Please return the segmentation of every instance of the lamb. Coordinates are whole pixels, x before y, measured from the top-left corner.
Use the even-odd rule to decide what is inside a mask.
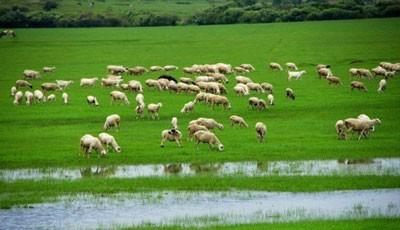
[[[41,88],[44,92],[49,91],[62,90],[56,83],[52,83],[46,82],[48,83],[43,83],[41,86]]]
[[[200,143],[205,143],[209,144],[210,147],[214,147],[218,148],[219,151],[223,151],[224,150],[224,146],[223,145],[220,141],[215,134],[209,131],[200,130],[195,133],[194,134],[194,138],[197,145]]]
[[[280,64],[273,62],[272,61],[269,65],[269,67],[273,70],[278,70],[283,71],[283,69]]]
[[[129,91],[130,90],[136,92],[144,93],[143,92],[143,88],[140,82],[135,80],[132,80],[128,82]]]
[[[330,75],[326,77],[326,81],[327,80],[329,85],[333,84],[338,85],[342,85],[340,78],[335,76]]]
[[[387,81],[385,79],[381,79],[379,83],[378,82],[378,87],[377,91],[380,93],[384,91],[386,89]]]
[[[250,64],[242,64],[239,66],[249,71],[253,71],[256,69]]]
[[[162,68],[166,71],[173,71],[178,70],[178,67],[173,65],[167,65]]]
[[[38,102],[44,102],[46,101],[46,97],[44,96],[43,92],[39,90],[35,90],[33,93],[34,99]]]
[[[159,114],[158,114],[161,107],[162,107],[162,103],[158,103],[156,104],[149,104],[147,107],[148,112],[151,118],[154,119],[156,118],[159,119]]]
[[[207,127],[205,126],[194,123],[190,124],[189,124],[187,128],[188,132],[188,138],[191,139],[193,138],[194,133],[195,133],[200,130],[209,131]]]
[[[245,84],[253,82],[250,78],[242,76],[236,76],[235,79],[237,83],[241,83]]]
[[[114,137],[107,133],[103,132],[98,135],[98,136],[102,144],[106,145],[106,149],[108,150],[111,144],[112,149],[118,153],[122,152],[121,151],[121,147],[118,144]]]
[[[162,71],[163,69],[163,67],[157,66],[151,66],[150,69],[151,72]]]
[[[239,124],[239,127],[244,127],[248,128],[248,125],[242,117],[235,115],[231,115],[233,116],[230,116],[231,125],[234,126],[234,124]]]
[[[34,96],[32,92],[28,91],[25,92],[26,103],[27,105],[31,105],[32,104],[34,100]]]
[[[159,90],[162,90],[160,83],[156,80],[152,79],[147,79],[145,82],[146,85],[150,88],[155,88]]]
[[[237,84],[234,88],[234,90],[237,95],[240,95],[244,96],[249,95],[249,87],[246,85],[242,83]]]
[[[16,92],[14,96],[14,101],[12,102],[16,105],[19,105],[22,101],[23,96],[23,92],[19,91],[17,92]]]
[[[231,109],[231,106],[228,99],[226,98],[228,97],[217,95],[213,95],[210,97],[210,101],[213,109],[215,105],[221,105],[226,109]]]
[[[112,74],[119,74],[123,73],[128,72],[128,68],[125,67],[120,65],[108,65],[107,67],[107,71]]]
[[[347,129],[347,132],[353,131],[357,131],[359,133],[359,137],[358,140],[360,140],[362,136],[366,136],[371,128],[376,125],[381,124],[381,122],[379,119],[365,120],[354,118],[349,118],[344,121]]]
[[[50,73],[55,71],[56,69],[56,67],[52,66],[54,67],[50,67],[44,66],[46,67],[42,67],[44,68],[42,69],[44,73]]]
[[[69,96],[65,91],[62,95],[63,100],[64,104],[68,104],[68,100]]]
[[[117,114],[113,114],[108,116],[107,115],[106,120],[103,126],[103,129],[107,131],[108,130],[114,127],[118,130],[120,125],[120,120],[121,122],[120,116]]]
[[[125,93],[124,93],[120,91],[113,91],[110,93],[111,99],[111,101],[112,103],[116,101],[122,101],[127,105],[131,104],[130,103]]]
[[[173,129],[177,130],[178,128],[178,121],[176,117],[173,117],[171,121],[172,129]]]
[[[295,100],[295,95],[293,89],[289,88],[286,88],[286,97],[290,99]]]
[[[335,125],[336,132],[338,136],[339,141],[340,140],[344,140],[347,139],[346,134],[346,127],[343,120],[338,120]]]
[[[99,106],[99,104],[97,98],[94,96],[90,95],[88,96],[87,97],[87,102],[90,106],[91,105]]]
[[[47,96],[47,101],[49,102],[53,102],[57,99],[56,98],[55,94],[51,94]]]
[[[298,70],[298,69],[295,63],[287,62],[289,63],[286,63],[287,68],[291,70]]]
[[[94,86],[96,82],[99,79],[96,77],[94,78],[81,78],[80,83],[80,87],[89,86],[87,87],[91,86]]]
[[[211,129],[217,128],[222,130],[225,127],[220,123],[211,118],[199,118],[196,120],[194,120],[189,123],[189,125],[193,124],[197,124],[205,126],[206,128],[210,130]]]
[[[332,75],[332,71],[328,68],[319,68],[321,69],[317,69],[319,70],[317,71],[320,78],[322,77],[323,78],[327,78],[327,77]]]
[[[253,90],[259,93],[264,93],[264,89],[262,88],[261,84],[257,83],[253,83],[251,82],[246,84],[250,90]]]
[[[365,92],[369,91],[367,89],[362,82],[356,81],[352,81],[350,85],[351,86],[351,90],[355,89],[364,90]]]
[[[89,158],[89,154],[93,151],[93,149],[103,156],[107,154],[106,150],[104,148],[101,143],[101,142],[97,137],[93,137],[93,136],[89,134],[85,134],[80,140],[80,152],[79,154],[80,156],[83,150],[85,156]]]
[[[101,81],[101,85],[105,87],[119,87],[119,84],[124,80],[120,79],[104,78],[102,78]]]
[[[266,92],[273,93],[273,85],[269,83],[265,82],[261,83],[261,86]]]
[[[267,98],[268,100],[268,104],[272,106],[273,104],[274,106],[274,98],[273,94],[268,94]]]
[[[306,72],[305,70],[301,71],[288,71],[288,80],[291,80],[291,78],[295,78],[297,80],[301,78]]]
[[[196,101],[191,101],[187,103],[186,103],[180,111],[181,113],[185,113],[192,112],[194,109],[194,107],[196,103]]]
[[[10,92],[11,90],[11,96],[14,97],[16,92],[17,92],[17,88],[14,86],[12,86]]]
[[[257,137],[257,138],[261,144],[263,142],[266,135],[267,129],[266,125],[265,124],[261,122],[257,122],[255,126]]]
[[[16,83],[16,87],[17,89],[27,87],[32,88],[32,83],[31,85],[28,81],[24,80],[17,80]]]
[[[64,89],[68,87],[72,84],[73,84],[73,81],[71,80],[56,80],[56,84],[62,89]]]
[[[182,135],[180,131],[175,129],[170,129],[172,130],[163,130],[161,133],[161,142],[160,146],[163,147],[164,147],[165,140],[166,141],[175,141],[177,143],[178,147],[181,147],[181,141]]]
[[[24,78],[27,79],[37,79],[41,78],[40,73],[38,71],[30,70],[24,70],[23,73]]]
[[[136,75],[141,75],[149,71],[144,67],[140,66],[136,66],[132,68],[129,68],[128,70],[128,74],[133,75],[131,74]]]

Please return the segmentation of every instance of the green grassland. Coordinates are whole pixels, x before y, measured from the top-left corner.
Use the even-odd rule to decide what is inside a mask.
[[[16,29],[17,38],[1,38],[0,43],[0,123],[0,168],[73,167],[84,167],[90,165],[111,165],[149,163],[251,161],[399,157],[400,123],[398,116],[400,112],[400,81],[398,76],[388,82],[387,91],[379,95],[376,90],[379,79],[363,80],[369,92],[350,91],[348,69],[352,67],[374,68],[381,61],[400,62],[400,19],[375,19],[326,22],[282,23],[271,24],[188,27],[61,29]],[[103,88],[98,84],[92,88],[79,88],[79,78],[94,76],[101,78],[106,75],[106,64],[119,64],[127,66],[176,65],[180,67],[217,62],[233,64],[251,63],[257,70],[245,75],[257,82],[269,82],[274,85],[275,105],[266,111],[253,111],[247,107],[247,97],[240,97],[233,94],[234,75],[229,76],[228,95],[232,105],[232,110],[214,109],[200,103],[191,114],[178,113],[183,104],[193,99],[194,95],[177,94],[150,90],[145,85],[145,103],[162,102],[160,120],[136,119],[134,114],[135,94],[128,93],[131,105],[110,105],[109,88]],[[164,190],[218,190],[243,189],[273,191],[313,191],[399,187],[398,177],[290,177],[254,178],[238,177],[218,178],[209,176],[191,178],[99,179],[86,179],[75,181],[22,181],[10,183],[0,182],[0,206],[4,208],[17,204],[40,202],[57,195],[84,192],[104,193]],[[9,96],[10,87],[21,77],[23,69],[37,69],[53,65],[57,67],[57,72],[50,74],[43,74],[42,79],[31,81],[36,89],[44,82],[51,82],[57,79],[74,80],[74,84],[66,91],[70,96],[70,105],[62,105],[60,92],[56,92],[57,102],[29,106],[12,104],[13,98]],[[121,154],[110,153],[107,157],[99,158],[94,154],[89,160],[78,156],[80,137],[87,133],[96,134],[101,132],[105,117],[117,112],[122,118],[120,131],[111,131],[123,149]],[[189,121],[200,117],[211,117],[225,125],[225,130],[216,130],[216,134],[225,146],[225,151],[219,152],[209,149],[207,145],[200,145],[197,149],[194,143],[187,141],[186,125]],[[338,141],[333,127],[337,120],[356,116],[361,113],[380,118],[383,122],[368,139],[357,141],[356,136],[347,141]],[[160,131],[170,128],[170,119],[177,115],[180,128],[184,132],[183,147],[179,148],[172,142],[160,149]],[[282,63],[292,61],[308,73],[300,80],[287,81],[286,73],[269,70],[266,66],[271,61]],[[326,81],[318,78],[314,68],[317,63],[331,64],[334,74],[342,78],[343,86],[329,86]],[[266,142],[262,144],[257,143],[254,126],[257,121],[263,121],[269,127]],[[250,125],[249,129],[231,128],[228,119],[231,114],[243,116]],[[90,94],[97,96],[101,105],[96,108],[87,106],[85,99]],[[145,79],[158,77],[161,73],[148,73],[140,77],[124,76],[125,80],[138,79],[144,84]],[[287,86],[293,88],[297,96],[295,101],[286,100],[284,90]],[[376,221],[365,223],[366,228],[377,225]],[[185,76],[181,71],[171,73],[177,77]],[[385,226],[392,226],[392,221],[382,221]],[[266,99],[266,94],[251,94]],[[349,224],[349,228],[356,228],[355,224]]]

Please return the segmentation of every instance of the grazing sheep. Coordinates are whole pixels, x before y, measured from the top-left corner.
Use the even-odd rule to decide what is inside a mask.
[[[273,104],[274,106],[274,96],[272,94],[268,94],[267,98],[268,100],[268,104],[272,106]]]
[[[223,130],[224,128],[224,126],[220,123],[211,118],[199,118],[196,120],[194,120],[189,123],[189,125],[193,124],[197,124],[205,126],[208,130],[216,128]]]
[[[106,120],[104,124],[103,129],[107,131],[108,130],[112,128],[113,127],[115,127],[118,131],[120,124],[120,120],[121,122],[120,116],[117,114],[113,114],[108,116],[107,115]]]
[[[52,83],[46,82],[48,83],[44,83],[41,85],[41,89],[45,92],[49,91],[62,90],[56,83]]]
[[[17,80],[16,83],[16,87],[17,89],[27,87],[32,88],[32,83],[31,85],[28,81],[24,80]]]
[[[200,130],[209,131],[208,128],[202,125],[197,124],[195,123],[191,123],[193,124],[189,124],[187,128],[188,132],[188,136],[189,140],[193,138],[193,134]]]
[[[317,71],[321,69],[325,68],[329,69],[330,67],[330,65],[324,64],[317,64],[316,68],[317,70]]]
[[[200,87],[199,87],[196,85],[188,85],[187,88],[187,92],[192,93],[200,93],[201,90]]]
[[[136,76],[137,75],[141,75],[149,71],[144,67],[140,66],[136,66],[132,68],[128,68],[128,74],[132,75],[132,74]]]
[[[136,119],[141,118],[143,118],[144,114],[145,105],[144,103],[142,104],[140,103],[136,106],[135,111],[136,115]]]
[[[14,31],[12,30],[4,30],[0,32],[0,38],[4,36],[12,36],[14,39],[16,36],[16,35]]]
[[[364,77],[370,79],[372,79],[372,75],[370,71],[371,70],[360,68],[362,69],[358,69],[357,72],[358,76],[360,77]]]
[[[378,67],[371,69],[372,75],[375,76],[383,76],[385,77],[387,73],[387,70],[386,69],[381,67],[382,66],[378,66]]]
[[[38,102],[44,102],[46,101],[46,97],[44,96],[43,92],[39,90],[35,90],[33,93],[34,99]]]
[[[177,83],[176,83],[173,81],[169,81],[168,88],[169,90],[174,92],[178,93],[178,88]]]
[[[335,76],[330,75],[326,77],[326,81],[327,80],[329,85],[333,84],[336,85],[342,85],[340,78]]]
[[[57,99],[56,98],[55,94],[51,94],[47,96],[47,101],[49,102],[53,102]]]
[[[234,124],[239,124],[239,127],[244,127],[248,128],[248,125],[242,117],[235,115],[231,115],[233,116],[230,116],[231,125],[234,126]]]
[[[89,105],[93,105],[98,106],[99,104],[97,98],[94,96],[90,95],[88,96],[87,97],[87,102]]]
[[[286,88],[286,97],[290,99],[295,100],[295,95],[293,89],[289,88]]]
[[[64,104],[68,104],[68,100],[69,96],[65,91],[62,95],[63,100]]]
[[[245,84],[253,82],[250,78],[242,76],[236,76],[235,79],[237,83],[241,83]]]
[[[217,95],[212,95],[210,98],[209,97],[213,110],[215,105],[221,105],[226,109],[231,109],[231,106],[228,99],[226,98],[228,97]]]
[[[155,119],[155,118],[159,119],[159,111],[162,106],[162,103],[159,103],[155,104],[149,104],[147,107],[148,112],[151,118],[151,119]]]
[[[16,92],[14,96],[14,101],[12,102],[16,105],[18,105],[22,102],[23,96],[23,92],[19,91],[17,92]]]
[[[371,121],[370,117],[365,114],[361,114],[356,118],[361,120],[364,121]],[[371,129],[373,132],[375,130],[375,126],[372,126]]]
[[[120,88],[123,90],[129,90],[129,85],[125,83],[121,84],[120,83]]]
[[[39,79],[41,77],[39,72],[38,71],[30,70],[24,70],[23,73],[24,78],[27,79]]]
[[[26,103],[27,105],[31,105],[32,104],[34,100],[34,96],[32,92],[28,91],[26,91],[25,94]]]
[[[163,67],[157,66],[151,66],[150,69],[151,72],[162,71],[163,69]]]
[[[343,120],[338,120],[335,125],[336,132],[338,136],[339,141],[340,140],[344,140],[347,139],[346,133],[345,130],[346,132],[346,127]]]
[[[163,67],[164,71],[173,71],[178,70],[178,67],[173,65],[167,65]]]
[[[213,77],[207,76],[199,76],[198,77],[197,76],[195,80],[196,84],[198,82],[214,82],[217,80]]]
[[[214,148],[215,146],[219,151],[223,151],[224,150],[224,146],[223,145],[220,141],[215,134],[209,131],[200,130],[195,133],[194,134],[194,138],[197,145],[200,143],[205,143],[209,144],[209,146]]]
[[[282,71],[283,69],[280,64],[273,62],[272,61],[269,65],[269,67],[273,70],[278,70]]]
[[[118,144],[114,137],[107,133],[103,132],[98,135],[98,136],[101,142],[101,143],[106,145],[106,146],[107,151],[110,147],[111,144],[112,149],[118,153],[122,152],[121,151],[121,147]]]
[[[366,120],[354,118],[349,118],[344,121],[347,129],[347,132],[354,131],[358,132],[359,133],[359,137],[358,140],[360,140],[362,136],[367,137],[367,135],[370,129],[376,125],[381,124],[381,121],[378,119]]]
[[[46,67],[42,67],[44,68],[42,69],[44,73],[50,73],[55,71],[56,69],[56,67],[52,66],[54,67],[50,67],[44,66]]]
[[[273,85],[269,83],[265,82],[261,83],[261,86],[266,92],[273,93]]]
[[[80,152],[79,154],[80,156],[83,150],[85,156],[89,158],[91,153],[93,150],[93,149],[103,156],[107,154],[106,150],[104,148],[101,143],[101,141],[96,137],[91,136],[93,135],[87,134],[80,139]]]
[[[221,92],[219,84],[215,82],[200,82],[196,85],[198,85],[200,89],[204,89],[206,92],[216,94],[221,94]]]
[[[184,77],[182,77],[178,80],[180,80],[180,82],[188,84],[194,84],[195,82],[190,78]]]
[[[130,90],[134,92],[138,92],[143,93],[143,88],[140,82],[135,80],[132,80],[128,82],[129,91]]]
[[[162,78],[158,78],[157,82],[158,81],[161,88],[161,89],[166,90],[168,90],[168,85],[169,87],[170,81],[168,79]]]
[[[250,71],[242,67],[238,66],[239,67],[235,67],[233,68],[235,72],[240,73],[246,73],[250,72]]]
[[[123,81],[122,79],[108,78],[102,78],[101,81],[101,85],[105,87],[119,87],[119,84]]]
[[[73,85],[73,81],[71,80],[56,80],[56,84],[62,89],[64,89],[71,85],[72,83]]]
[[[317,70],[318,74],[320,78],[327,78],[327,77],[332,75],[332,71],[328,68],[321,68]]]
[[[251,97],[248,99],[248,103],[251,108],[254,109],[258,107],[259,98],[255,97]]]
[[[206,104],[208,101],[208,97],[212,94],[204,92],[201,92],[197,94],[194,101],[195,102],[197,103],[198,102],[204,101]]]
[[[249,87],[246,85],[242,83],[238,83],[234,88],[235,93],[238,95],[244,96],[249,95]]]
[[[99,79],[96,77],[94,78],[81,78],[80,83],[80,87],[89,86],[87,87],[91,86],[94,86],[96,82]]]
[[[358,77],[358,69],[356,68],[350,68],[349,71],[350,76],[353,77]]]
[[[139,104],[144,104],[144,98],[143,94],[139,93],[140,94],[137,94],[135,99],[138,105]]]
[[[125,67],[120,65],[108,65],[107,67],[107,71],[112,74],[120,74],[128,72],[128,68]]]
[[[352,81],[350,85],[351,86],[351,90],[355,89],[364,90],[365,92],[369,91],[367,89],[362,82],[356,81]]]
[[[263,142],[266,135],[267,129],[266,125],[265,124],[261,122],[257,122],[255,126],[257,137],[257,138],[261,144]]]
[[[17,88],[14,86],[10,88],[12,89],[10,90],[11,92],[11,96],[14,97],[16,92],[17,92]]]
[[[387,81],[385,79],[381,79],[378,85],[378,89],[377,90],[379,93],[384,91],[386,89]]]
[[[162,90],[162,88],[159,82],[159,81],[152,79],[147,79],[145,82],[146,85],[150,88],[154,88],[160,90]]]
[[[208,73],[207,76],[214,78],[214,82],[215,81],[222,83],[229,83],[229,79],[223,74],[219,73]]]
[[[180,111],[181,113],[185,113],[192,112],[194,109],[196,103],[195,101],[191,101],[187,103],[186,103]]]
[[[287,68],[291,70],[298,70],[298,69],[295,63],[287,62],[289,63],[286,63]]]
[[[397,71],[387,71],[385,75],[385,79],[393,78],[395,76],[396,72]]]
[[[263,99],[259,99],[257,107],[259,110],[265,110],[267,108],[267,104]]]
[[[379,65],[388,71],[400,71],[400,63],[394,63],[394,64],[387,62],[381,62]]]
[[[216,70],[217,70],[217,72],[225,74],[228,74],[233,72],[232,67],[230,64],[220,63],[218,63],[214,65]]]
[[[176,129],[171,129],[169,130],[163,130],[161,133],[161,142],[160,146],[163,147],[164,147],[165,140],[166,141],[175,141],[177,143],[178,147],[181,147],[181,141],[182,135],[180,131]]]
[[[264,89],[262,88],[261,84],[257,83],[250,82],[250,83],[245,84],[248,86],[249,90],[252,90],[257,92],[258,93],[264,93]]]
[[[176,130],[178,129],[178,121],[176,117],[173,117],[171,121],[172,128]]]
[[[192,74],[197,73],[199,73],[198,69],[193,67],[184,67],[183,70],[184,73]]]
[[[124,93],[120,91],[113,91],[110,93],[111,99],[111,101],[112,103],[116,101],[122,101],[126,104],[129,105],[130,103],[125,93]]]
[[[255,71],[255,68],[250,64],[242,64],[239,66],[249,71]]]
[[[158,79],[165,79],[169,81],[174,81],[176,84],[178,82],[175,77],[174,77],[170,75],[166,75],[164,74],[160,76],[159,75]]]
[[[181,82],[180,82],[176,84],[177,88],[177,93],[186,92],[189,90],[189,85],[185,83]]]
[[[291,78],[295,78],[297,80],[301,78],[303,74],[304,75],[307,72],[303,70],[304,71],[288,71],[288,80],[291,80]]]

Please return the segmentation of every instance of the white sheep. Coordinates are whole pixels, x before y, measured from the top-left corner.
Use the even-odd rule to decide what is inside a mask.
[[[140,94],[137,94],[135,99],[138,105],[139,104],[144,104],[144,98],[143,94],[139,93]]]
[[[287,62],[289,63],[286,63],[287,68],[291,70],[298,70],[298,69],[295,63]]]
[[[269,83],[265,82],[261,83],[261,86],[266,92],[273,93],[273,85]]]
[[[126,104],[129,105],[130,103],[125,93],[124,93],[120,91],[113,91],[110,93],[111,99],[111,101],[112,103],[116,101],[122,101]]]
[[[163,67],[164,71],[174,71],[180,69],[176,66],[172,65],[167,65]]]
[[[256,69],[250,64],[242,64],[239,66],[249,71],[253,71]]]
[[[290,99],[295,100],[295,94],[293,90],[294,89],[288,88],[286,88],[285,92],[286,90],[286,97]]]
[[[39,72],[38,71],[30,70],[24,70],[23,73],[24,78],[27,79],[39,79],[41,77]]]
[[[190,124],[189,124],[187,128],[188,132],[188,138],[189,140],[193,138],[194,133],[198,132],[196,131],[202,130],[209,131],[209,129],[205,126],[194,123]]]
[[[38,90],[36,90],[32,93],[34,94],[34,99],[38,102],[45,102],[47,98],[45,96],[42,91]]]
[[[307,71],[304,70],[300,71],[288,71],[288,80],[291,80],[291,78],[295,78],[297,80],[301,78],[306,72]]]
[[[56,69],[56,67],[52,66],[54,67],[50,67],[46,66],[42,68],[43,72],[46,73],[50,73],[55,71]]]
[[[99,103],[96,97],[91,95],[87,96],[87,102],[89,105],[93,105],[98,106],[99,104]]]
[[[257,122],[255,126],[257,137],[260,143],[264,141],[265,135],[266,137],[267,128],[265,124],[261,122]]]
[[[147,106],[147,108],[148,112],[151,118],[151,119],[155,119],[155,118],[159,119],[159,111],[162,106],[162,103],[152,104],[154,103],[152,103]]]
[[[194,84],[194,81],[190,78],[184,77],[182,77],[178,80],[180,80],[180,82],[188,84]]]
[[[341,140],[345,140],[347,138],[346,135],[346,128],[345,124],[343,120],[338,120],[335,124],[335,129],[338,136],[338,139]]]
[[[33,88],[32,86],[33,85],[28,82],[29,81],[23,80],[17,80],[16,83],[16,87],[17,89],[26,87]]]
[[[250,90],[251,90],[255,91],[259,93],[264,93],[264,90],[261,85],[262,84],[250,82],[246,84]]]
[[[99,79],[96,77],[94,78],[81,78],[80,83],[80,87],[89,86],[94,86],[96,82]]]
[[[249,87],[246,85],[242,83],[239,83],[233,88],[236,94],[238,95],[245,96],[249,95]]]
[[[145,106],[144,102],[142,105],[142,103],[138,103],[135,109],[136,117],[136,119],[140,117],[141,119],[144,115],[144,112]]]
[[[98,136],[102,144],[106,145],[106,149],[108,150],[111,146],[117,153],[119,153],[121,152],[121,148],[118,144],[114,137],[107,133],[103,132],[98,135]]]
[[[319,68],[321,69],[317,69],[319,70],[317,71],[320,78],[322,77],[325,78],[332,75],[332,71],[328,68]]]
[[[283,69],[280,64],[273,62],[272,61],[269,65],[269,67],[273,70],[278,70],[282,71]]]
[[[173,117],[171,121],[172,129],[173,129],[177,130],[178,128],[178,119],[175,117]]]
[[[51,94],[47,96],[47,101],[50,102],[54,102],[56,99],[56,95],[55,94]]]
[[[14,86],[12,86],[10,92],[11,90],[11,96],[14,97],[17,91],[17,88]]]
[[[102,145],[100,140],[96,137],[93,136],[89,134],[85,134],[80,140],[80,152],[79,154],[80,156],[83,150],[84,156],[85,156],[89,158],[90,156],[89,154],[94,150],[98,152],[99,154],[103,156],[107,154],[107,152]]]
[[[120,83],[124,80],[120,79],[104,78],[102,78],[101,81],[101,85],[105,87],[119,87]]]
[[[225,129],[224,128],[223,124],[219,123],[213,119],[211,118],[204,118],[202,117],[192,121],[188,124],[190,125],[193,124],[197,124],[202,125],[206,127],[208,128],[206,129],[212,129],[217,128],[221,130]]]
[[[168,90],[168,85],[169,87],[170,81],[168,79],[164,78],[160,78],[156,81],[158,81],[161,88],[161,89],[166,90]]]
[[[163,69],[163,67],[159,66],[151,66],[150,69],[150,71],[154,72],[158,71],[162,71]]]
[[[56,84],[62,89],[64,89],[71,85],[72,83],[73,85],[73,81],[71,80],[56,80]]]
[[[274,105],[274,95],[272,94],[268,94],[267,98],[268,100],[269,105],[272,105],[270,106]]]
[[[234,126],[234,124],[238,124],[240,128],[241,126],[242,128],[242,126],[247,128],[248,126],[248,125],[242,117],[235,115],[231,115],[233,116],[230,116],[231,125]]]
[[[128,82],[129,91],[130,90],[136,92],[144,93],[143,92],[143,88],[140,82],[136,80],[132,80]]]
[[[145,82],[146,85],[150,88],[155,88],[159,90],[162,90],[162,88],[159,82],[159,81],[152,79],[147,79]]]
[[[224,146],[220,141],[215,134],[209,131],[200,130],[195,133],[194,134],[194,138],[197,145],[200,143],[205,143],[209,144],[210,147],[217,147],[219,151],[223,151],[224,150]]]
[[[226,109],[231,109],[231,106],[229,101],[227,97],[218,95],[214,95],[210,96],[209,100],[211,103],[213,110],[214,108],[214,106],[217,105],[217,106],[221,105]]]
[[[24,95],[22,91],[19,91],[15,93],[14,98],[13,104],[14,103],[16,105],[20,104],[23,98],[23,94]]]
[[[384,91],[386,89],[387,81],[385,79],[381,79],[378,85],[378,89],[377,90],[379,93]]]
[[[47,83],[43,83],[41,86],[41,88],[44,92],[48,91],[51,91],[62,90],[56,83],[50,82],[45,82]]]
[[[114,74],[118,74],[128,72],[128,68],[125,67],[120,65],[108,65],[107,67],[107,71],[110,73]]]
[[[344,120],[347,131],[347,132],[354,131],[358,132],[359,133],[359,137],[358,140],[360,140],[362,136],[366,137],[370,130],[376,125],[381,124],[381,123],[380,119],[365,120],[356,118],[349,118]]]
[[[27,105],[31,105],[32,104],[34,100],[34,96],[32,92],[28,91],[26,91],[25,94],[26,103]]]
[[[119,128],[121,119],[119,115],[117,114],[113,114],[106,117],[106,119],[105,124],[104,122],[103,128],[104,130],[108,130],[112,128],[113,127],[114,127],[118,130]]]
[[[165,140],[166,141],[175,141],[177,143],[178,147],[181,147],[181,141],[182,135],[180,131],[175,129],[170,129],[172,130],[163,130],[161,133],[161,142],[160,146],[163,147],[164,147]]]
[[[361,120],[364,121],[370,121],[373,119],[369,119],[371,118],[367,115],[365,114],[361,114],[356,118]],[[374,131],[375,130],[375,126],[372,126],[371,130]]]
[[[245,84],[253,82],[250,78],[242,76],[236,76],[235,79],[237,83],[241,83]]]
[[[69,96],[65,91],[62,95],[63,100],[64,104],[68,104],[68,100]]]
[[[191,101],[187,103],[186,103],[180,111],[182,113],[187,113],[193,111],[196,103],[196,101]]]

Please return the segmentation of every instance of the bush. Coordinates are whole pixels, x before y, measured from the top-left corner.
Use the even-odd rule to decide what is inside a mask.
[[[49,11],[53,9],[56,9],[58,7],[58,3],[56,1],[52,0],[47,0],[43,3],[43,7],[42,7],[45,11]]]
[[[400,15],[400,5],[390,5],[386,7],[382,12],[382,16],[387,17],[399,17]]]

